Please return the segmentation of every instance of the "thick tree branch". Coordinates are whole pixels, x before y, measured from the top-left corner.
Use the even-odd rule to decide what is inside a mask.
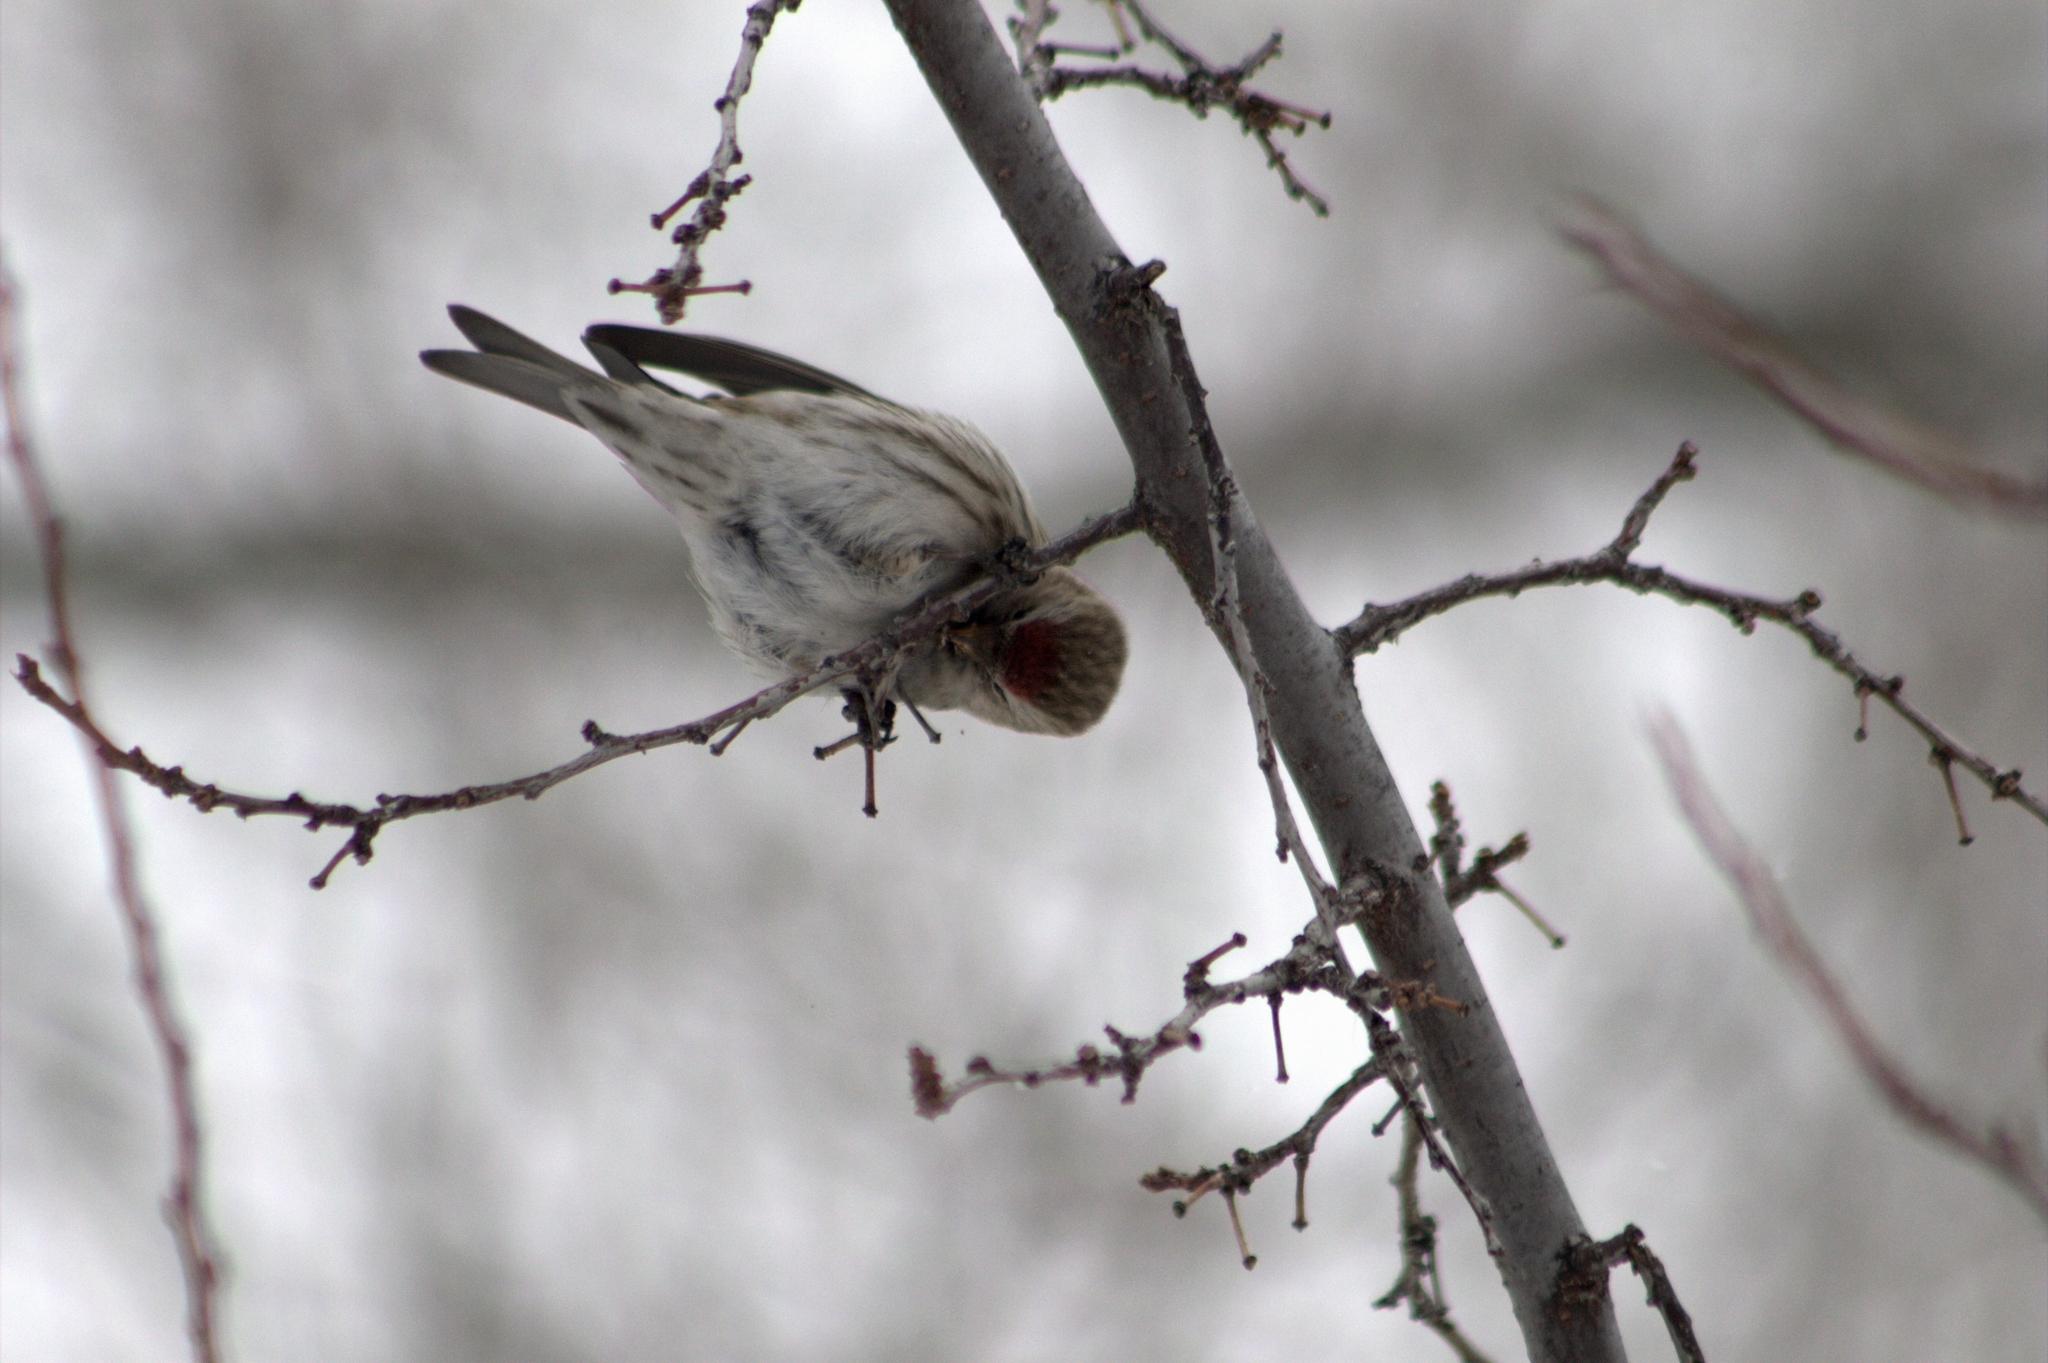
[[[1611,1309],[1556,1311],[1560,1254],[1585,1231],[1538,1124],[1504,1037],[1394,781],[1364,719],[1346,653],[1309,615],[1248,506],[1240,498],[1231,511],[1235,569],[1257,669],[1271,682],[1272,737],[1320,837],[1335,880],[1371,884],[1383,892],[1358,923],[1383,977],[1418,982],[1465,1007],[1457,1013],[1411,1000],[1402,1008],[1404,1029],[1457,1162],[1492,1212],[1504,1253],[1498,1262],[1533,1359],[1620,1359],[1622,1352]],[[1157,271],[1135,270],[1095,212],[984,13],[972,0],[890,0],[891,12],[948,118],[1068,328],[1099,387],[1132,459],[1152,533],[1184,576],[1197,603],[1213,601],[1217,588],[1210,524],[1212,484],[1193,436],[1198,424],[1169,354],[1164,310],[1148,288]]]

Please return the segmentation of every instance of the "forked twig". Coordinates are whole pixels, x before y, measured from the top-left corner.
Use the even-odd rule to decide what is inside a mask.
[[[674,228],[670,238],[680,249],[675,264],[658,269],[645,281],[632,285],[614,277],[608,287],[608,293],[637,292],[653,295],[661,322],[670,326],[682,318],[688,298],[713,293],[750,293],[751,281],[703,287],[699,252],[709,236],[727,224],[726,203],[741,193],[751,181],[749,174],[727,179],[727,173],[744,159],[738,140],[738,112],[740,101],[749,90],[754,63],[779,13],[795,11],[801,0],[757,0],[748,9],[736,61],[723,94],[713,104],[720,117],[720,138],[709,164],[671,205],[652,216],[652,226],[658,231],[693,200],[699,204],[691,220]]]
[[[1963,744],[1903,696],[1904,678],[1878,674],[1855,657],[1840,637],[1811,618],[1823,602],[1811,589],[1785,601],[1729,591],[1631,560],[1650,517],[1673,486],[1694,476],[1697,449],[1687,441],[1666,470],[1635,504],[1614,542],[1580,558],[1536,563],[1500,574],[1473,574],[1390,605],[1367,605],[1358,617],[1332,631],[1340,645],[1354,655],[1372,652],[1424,621],[1475,599],[1515,596],[1538,587],[1605,583],[1712,609],[1747,635],[1760,620],[1780,625],[1806,640],[1813,653],[1854,684],[1859,705],[1873,695],[1928,741],[1938,766],[1947,761],[1968,771],[1986,787],[1994,800],[2009,800],[2048,824],[2048,803],[2024,787],[2019,769],[2003,769]]]
[[[1022,15],[1009,20],[1021,71],[1039,100],[1056,100],[1069,90],[1121,86],[1145,90],[1155,98],[1182,105],[1200,119],[1214,109],[1223,109],[1260,145],[1289,198],[1306,203],[1319,218],[1329,216],[1329,203],[1295,173],[1286,155],[1274,142],[1275,131],[1301,136],[1310,126],[1328,129],[1332,116],[1278,100],[1245,86],[1253,74],[1281,55],[1282,35],[1276,31],[1242,60],[1230,66],[1217,66],[1173,36],[1136,0],[1103,0],[1120,40],[1115,48],[1065,46],[1043,42],[1042,35],[1059,18],[1059,11],[1046,0],[1017,0]],[[1054,65],[1060,54],[1112,59],[1135,50],[1140,40],[1163,48],[1182,69],[1179,77],[1133,65],[1073,68]]]

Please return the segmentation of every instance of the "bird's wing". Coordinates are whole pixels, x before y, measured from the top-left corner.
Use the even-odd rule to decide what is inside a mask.
[[[778,390],[870,398],[874,395],[842,378],[784,356],[746,344],[725,339],[617,324],[599,324],[586,329],[583,341],[616,378],[628,377],[613,370],[604,350],[636,367],[645,365],[695,376],[738,397]],[[642,372],[641,381],[655,382]]]

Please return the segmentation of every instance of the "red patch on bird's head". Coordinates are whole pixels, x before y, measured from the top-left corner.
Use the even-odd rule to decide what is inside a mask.
[[[1033,701],[1054,685],[1060,676],[1062,653],[1058,628],[1051,621],[1040,619],[1022,623],[1013,629],[1003,660],[1002,685],[1016,697],[1027,702]]]

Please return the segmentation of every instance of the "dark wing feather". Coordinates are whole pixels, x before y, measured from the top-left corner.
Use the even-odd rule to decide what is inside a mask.
[[[582,424],[563,401],[562,392],[568,384],[563,374],[555,367],[507,355],[481,353],[476,351],[428,350],[419,355],[425,365],[436,372],[529,405],[572,424]],[[594,381],[599,377],[586,371],[583,378]]]
[[[585,380],[596,377],[589,370],[519,332],[476,310],[460,304],[452,304],[447,311],[457,327],[482,353],[512,357],[552,370],[566,379]]]
[[[681,397],[688,397],[671,386],[655,378],[644,369],[603,342],[586,334],[583,343],[612,379],[628,384],[652,386]]]
[[[433,371],[516,400],[573,424],[582,424],[561,398],[565,387],[600,381],[600,376],[490,317],[464,305],[454,304],[447,311],[461,333],[477,347],[477,351],[435,350],[421,351],[420,360]]]
[[[599,324],[586,329],[584,343],[610,368],[598,346],[629,362],[689,374],[739,397],[772,390],[789,390],[826,395],[845,395],[873,398],[872,394],[842,378],[778,354],[731,340],[617,324]]]

